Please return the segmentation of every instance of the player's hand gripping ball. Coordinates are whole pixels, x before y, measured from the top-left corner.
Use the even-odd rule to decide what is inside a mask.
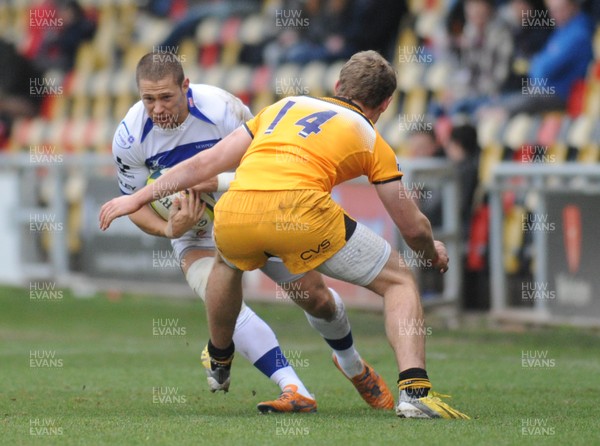
[[[214,206],[216,202],[214,196],[210,193],[203,193],[199,196],[202,202],[206,203],[206,207],[199,221],[191,228],[196,231],[200,231],[205,230],[214,219]],[[150,205],[157,214],[166,221],[168,221],[170,209],[174,203],[176,197],[184,197],[187,192],[182,191],[156,200],[150,203]],[[152,184],[169,169],[167,168],[153,172],[148,178],[146,184]]]

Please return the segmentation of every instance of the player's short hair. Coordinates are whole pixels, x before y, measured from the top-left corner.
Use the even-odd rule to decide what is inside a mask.
[[[185,78],[183,68],[177,56],[171,53],[162,53],[152,52],[143,56],[138,63],[136,70],[136,82],[139,88],[140,79],[149,80],[155,82],[163,79],[169,76],[172,76],[177,85],[181,85]]]
[[[376,108],[392,95],[396,88],[397,84],[396,72],[390,63],[376,51],[369,50],[356,53],[345,63],[340,72],[337,93],[340,96],[352,100],[356,100],[370,108]]]

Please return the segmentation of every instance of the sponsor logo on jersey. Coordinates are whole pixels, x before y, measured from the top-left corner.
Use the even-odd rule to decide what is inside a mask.
[[[131,184],[126,183],[120,179],[119,178],[119,183],[124,190],[129,190],[133,192],[138,187],[134,186],[130,185]]]
[[[124,149],[129,149],[135,140],[134,136],[130,134],[124,122],[122,122],[119,126],[115,135],[115,143],[120,147]]]

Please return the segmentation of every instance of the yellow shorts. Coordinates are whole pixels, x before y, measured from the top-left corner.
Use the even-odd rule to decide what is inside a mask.
[[[314,269],[327,260],[343,247],[347,239],[347,226],[353,229],[356,223],[346,215],[341,207],[333,201],[329,193],[315,190],[305,190],[295,191],[286,190],[282,191],[228,191],[218,201],[215,207],[214,235],[217,248],[224,258],[241,270],[252,270],[262,267],[269,257],[279,257],[294,275]]]

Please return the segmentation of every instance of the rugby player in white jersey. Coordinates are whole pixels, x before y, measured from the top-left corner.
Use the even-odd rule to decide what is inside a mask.
[[[171,167],[214,145],[253,116],[250,112],[236,97],[216,87],[199,84],[191,84],[185,76],[181,65],[175,55],[150,53],[141,58],[136,69],[136,80],[141,100],[130,109],[116,131],[113,142],[113,155],[118,168],[118,182],[122,194],[131,194],[145,185],[149,175],[158,170]],[[320,274],[314,271],[292,275],[278,258],[271,258],[262,271],[279,285],[295,283],[282,288],[296,290],[290,296],[304,309],[309,322],[323,337],[333,350],[333,362],[353,384],[363,399],[373,408],[390,409],[394,407],[393,397],[384,381],[360,356],[354,347],[351,330],[342,301],[335,291],[326,287]],[[189,192],[186,197],[175,203],[167,222],[158,216],[150,206],[145,206],[129,216],[132,222],[148,234],[169,238],[187,281],[196,294],[204,300],[208,278],[214,261],[215,248],[212,236],[212,222],[200,233],[191,229],[201,218],[204,208],[200,200],[200,191],[226,191],[233,174],[224,173]],[[237,351],[283,390],[278,399],[260,403],[257,408],[262,412],[315,412],[317,404],[286,359],[271,328],[248,307],[243,305],[236,323],[233,338]],[[207,372],[210,389],[228,391],[229,383],[218,382]],[[210,366],[205,349],[202,355],[206,366]],[[297,298],[309,295],[311,299]]]

